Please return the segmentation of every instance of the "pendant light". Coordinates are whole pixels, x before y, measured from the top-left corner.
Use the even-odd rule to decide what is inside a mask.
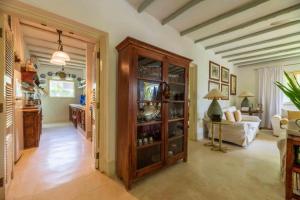
[[[58,45],[59,45],[58,47],[58,51],[54,52],[50,61],[50,63],[57,65],[66,65],[66,61],[70,61],[70,58],[68,54],[63,51],[63,46],[61,38],[62,32],[61,30],[57,30],[59,36]]]

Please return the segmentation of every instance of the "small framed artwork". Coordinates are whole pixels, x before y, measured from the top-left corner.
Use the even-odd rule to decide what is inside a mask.
[[[232,74],[230,76],[230,95],[236,95],[237,85],[237,76]]]
[[[218,82],[209,80],[208,83],[208,91],[211,91],[213,89],[220,89],[220,83]]]
[[[222,66],[221,69],[221,81],[225,83],[229,83],[229,69],[225,67]]]
[[[221,99],[223,100],[229,100],[229,85],[227,84],[221,84],[221,91],[224,96],[227,96],[224,98]]]
[[[209,79],[219,81],[220,79],[220,65],[218,65],[218,64],[211,61],[209,61]]]

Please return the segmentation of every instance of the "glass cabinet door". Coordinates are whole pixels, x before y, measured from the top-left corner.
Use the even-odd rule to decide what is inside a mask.
[[[168,150],[167,154],[169,158],[183,152],[184,150],[184,139],[185,131],[184,127],[185,107],[185,69],[186,68],[170,64],[168,67],[168,82],[170,89],[170,96],[168,106],[168,144],[167,146]]]
[[[162,71],[163,62],[153,59],[142,56],[138,56],[137,67],[137,97],[136,101],[137,103],[137,109],[136,148],[136,159],[136,169],[140,170],[144,168],[160,162],[162,161],[162,151],[163,153],[162,144],[162,99],[161,95]]]

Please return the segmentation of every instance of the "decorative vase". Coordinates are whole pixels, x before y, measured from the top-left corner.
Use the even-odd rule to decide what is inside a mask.
[[[215,99],[213,99],[208,109],[207,114],[212,121],[221,121],[222,119],[223,112],[221,107],[217,100]]]
[[[241,107],[250,107],[250,103],[248,98],[246,96],[241,103]]]

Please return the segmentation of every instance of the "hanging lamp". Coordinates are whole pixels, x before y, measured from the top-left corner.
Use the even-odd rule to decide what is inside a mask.
[[[54,52],[51,58],[50,63],[57,65],[66,65],[66,61],[70,61],[70,58],[68,54],[63,51],[63,46],[61,38],[62,32],[61,30],[57,30],[59,36],[58,45],[59,45],[58,47],[58,51]]]

